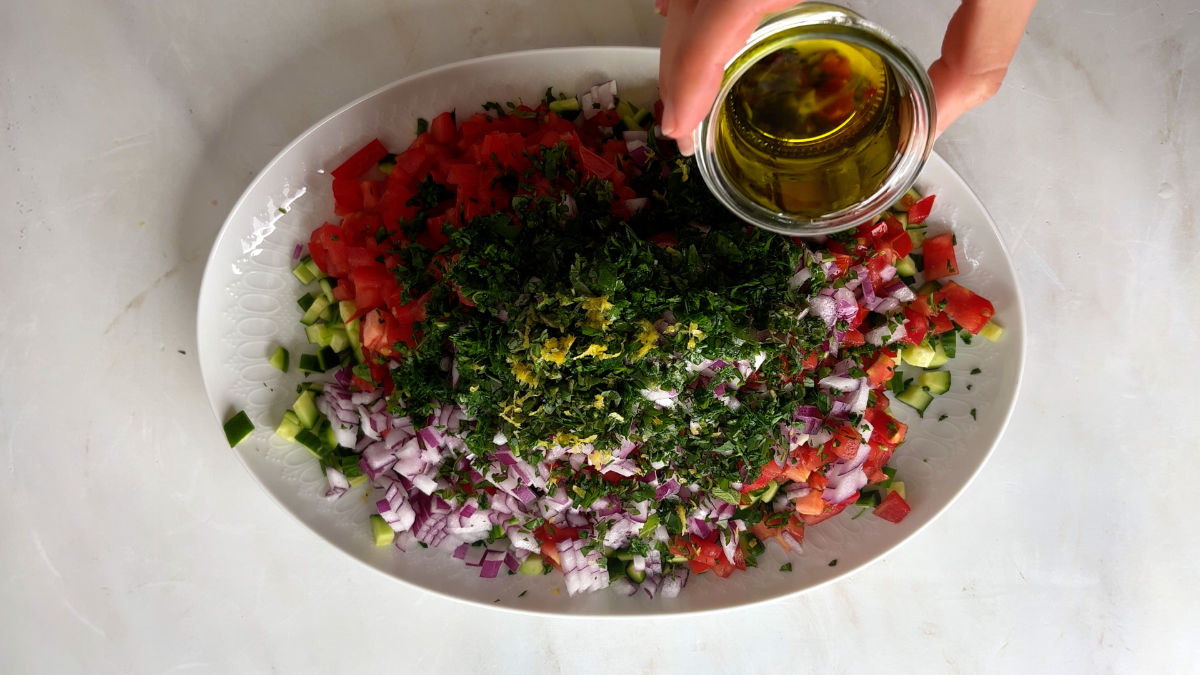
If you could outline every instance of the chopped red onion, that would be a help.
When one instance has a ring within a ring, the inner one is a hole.
[[[340,471],[332,467],[326,467],[325,472],[327,481],[329,488],[325,493],[325,497],[330,500],[335,500],[339,498],[349,490],[350,484],[345,475]]]

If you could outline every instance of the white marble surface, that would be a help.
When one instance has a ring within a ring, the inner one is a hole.
[[[404,672],[735,672],[747,669],[830,672],[886,667],[893,672],[1147,672],[1198,667],[1200,529],[1195,520],[1197,425],[1193,391],[1200,331],[1197,200],[1200,195],[1200,11],[1191,0],[1042,2],[999,96],[952,127],[937,148],[977,190],[999,224],[1023,279],[1030,328],[1028,373],[1013,423],[991,463],[953,509],[900,550],[845,581],[796,598],[712,617],[634,621],[572,621],[489,612],[435,597],[383,578],[324,544],[271,501],[227,449],[204,399],[195,357],[194,310],[203,260],[226,212],[254,173],[299,131],[354,97],[401,76],[460,58],[538,46],[657,43],[660,23],[646,1],[249,0],[242,2],[6,0],[0,6],[0,284],[5,290],[0,346],[0,672],[362,672],[384,666]],[[953,1],[850,3],[897,32],[926,61],[933,59]]]

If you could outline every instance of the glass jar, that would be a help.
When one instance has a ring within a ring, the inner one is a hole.
[[[931,150],[936,129],[934,96],[928,77],[915,58],[886,31],[848,9],[826,3],[808,2],[766,18],[726,68],[722,87],[711,111],[694,132],[697,163],[706,183],[723,204],[746,221],[763,228],[788,235],[818,235],[851,228],[874,218],[910,190]]]

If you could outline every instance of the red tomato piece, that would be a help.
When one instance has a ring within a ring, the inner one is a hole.
[[[944,312],[938,312],[929,318],[930,324],[930,332],[935,335],[939,335],[953,330],[954,328],[952,321]]]
[[[827,505],[821,512],[812,515],[808,515],[801,513],[801,519],[805,525],[812,526],[824,521],[840,513],[850,504],[857,500],[858,492],[839,504],[835,505]]]
[[[533,533],[540,541],[554,543],[565,540],[579,539],[579,528],[556,526],[549,523],[546,523],[535,529]]]
[[[904,341],[910,344],[915,345],[920,344],[928,331],[929,325],[928,319],[917,310],[905,306],[903,311],[906,318],[904,324],[906,331]]]
[[[990,301],[959,285],[954,282],[949,282],[933,294],[935,303],[945,302],[944,312],[956,323],[973,334],[977,334],[995,314],[994,307]]]
[[[579,151],[580,153],[582,166],[585,171],[593,176],[600,178],[610,178],[618,173],[616,167],[604,158],[585,147],[581,147]]]
[[[931,195],[920,200],[909,206],[907,212],[908,222],[911,224],[920,224],[924,222],[930,213],[934,204],[935,196]]]
[[[772,461],[763,467],[758,477],[754,482],[747,484],[742,487],[741,492],[744,494],[766,487],[769,482],[773,480],[784,471],[784,467],[777,461]]]
[[[453,145],[457,140],[457,131],[454,118],[452,112],[443,112],[435,117],[430,124],[429,133],[434,141],[443,145]]]
[[[893,377],[895,370],[895,364],[894,360],[886,355],[880,354],[866,371],[867,376],[872,387],[876,387],[883,383],[888,381]]]
[[[954,250],[954,241],[952,233],[943,233],[926,239],[923,246],[924,260],[924,274],[926,279],[930,281],[956,275],[959,271]]]
[[[908,515],[911,510],[910,506],[898,492],[891,491],[884,498],[879,505],[872,511],[876,516],[893,523],[899,523]]]
[[[376,165],[389,153],[386,148],[378,139],[374,139],[360,149],[330,173],[336,179],[356,180]]]
[[[339,215],[345,215],[362,210],[363,206],[363,198],[360,185],[356,180],[334,178],[332,188],[335,201],[335,213]]]
[[[374,263],[355,267],[350,273],[350,279],[356,292],[355,303],[359,311],[384,307],[391,294],[397,287],[397,282],[393,274],[381,264]]]

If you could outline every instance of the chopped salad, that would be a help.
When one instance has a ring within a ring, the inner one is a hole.
[[[910,512],[904,487],[887,464],[908,430],[892,413],[888,393],[921,412],[950,387],[950,372],[939,369],[971,335],[1001,336],[991,303],[951,279],[958,273],[953,233],[924,230],[934,197],[911,194],[876,222],[817,243],[784,237],[748,226],[719,207],[688,160],[654,132],[655,112],[620,100],[611,81],[573,98],[548,93],[538,106],[491,103],[462,120],[452,110],[418,123],[417,139],[399,153],[373,140],[332,171],[336,218],[315,229],[293,274],[307,287],[298,304],[314,353],[299,355],[299,369],[333,376],[306,380],[275,433],[309,448],[326,470],[329,499],[339,499],[363,482],[376,509],[369,527],[378,545],[442,548],[483,575],[561,573],[570,595],[611,587],[627,595],[675,596],[693,573],[725,577],[754,565],[771,541],[788,550],[799,549],[806,530],[854,505],[895,523]],[[286,371],[290,356],[280,348],[271,361]],[[911,377],[896,367],[905,362],[924,370]]]

